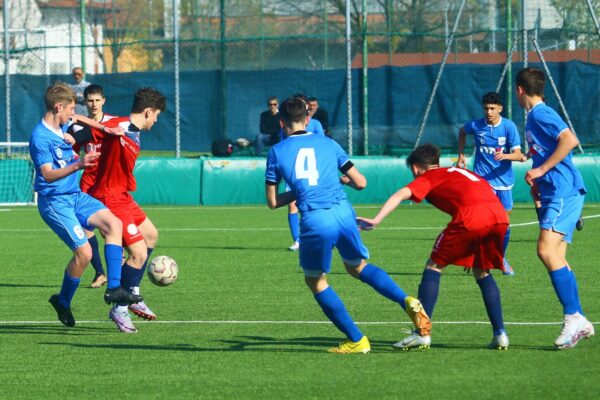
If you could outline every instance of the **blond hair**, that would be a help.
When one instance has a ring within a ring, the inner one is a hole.
[[[72,88],[67,84],[63,82],[58,81],[46,89],[44,96],[46,111],[51,111],[57,103],[62,103],[63,105],[67,105],[72,102],[75,103],[76,101],[76,95]]]

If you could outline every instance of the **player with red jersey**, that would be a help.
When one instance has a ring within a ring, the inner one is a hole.
[[[133,173],[136,161],[140,151],[140,132],[150,130],[157,120],[159,114],[165,110],[166,100],[162,94],[151,88],[142,88],[135,93],[130,117],[116,117],[104,123],[106,127],[121,127],[126,133],[122,136],[103,135],[101,131],[94,131],[94,136],[103,137],[102,150],[94,184],[89,190],[89,194],[104,203],[123,223],[123,242],[129,255],[123,266],[122,272],[121,285],[135,294],[139,294],[139,286],[144,274],[148,259],[157,242],[159,232],[144,212],[134,200],[130,193],[136,190],[136,181]],[[157,317],[143,301],[135,304],[118,304],[111,309],[109,316],[117,325],[121,332],[133,333],[137,331],[131,320],[128,310],[145,319],[152,320]]]
[[[472,268],[473,274],[481,290],[484,302],[493,330],[492,348],[508,349],[509,341],[504,328],[500,292],[489,270],[503,266],[503,244],[508,222],[507,215],[502,205],[485,179],[467,170],[454,167],[446,168],[439,168],[440,150],[432,145],[426,144],[416,148],[408,157],[406,162],[415,179],[390,197],[373,219],[361,218],[363,225],[371,228],[376,226],[404,200],[419,202],[426,200],[434,206],[453,217],[444,230],[438,237],[426,265],[419,288],[419,298],[426,312],[431,318],[438,296],[441,273],[444,267],[451,264]],[[430,348],[431,338],[415,332],[393,346],[401,349],[420,348]]]

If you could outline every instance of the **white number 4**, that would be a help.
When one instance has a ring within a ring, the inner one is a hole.
[[[469,180],[474,181],[476,182],[480,180],[479,178],[468,171],[464,169],[453,167],[452,167],[448,169],[448,172],[458,172],[469,179]]]
[[[296,158],[295,165],[295,169],[296,179],[308,179],[308,186],[316,186],[318,181],[319,175],[316,164],[316,159],[315,155],[314,148],[301,148],[298,153]]]

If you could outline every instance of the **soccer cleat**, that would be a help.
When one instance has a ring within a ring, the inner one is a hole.
[[[594,335],[595,333],[593,325],[582,315],[578,313],[565,315],[564,323],[559,336],[555,341],[555,347],[558,349],[568,349],[576,346],[577,343],[582,339],[586,339]]]
[[[142,296],[133,294],[122,287],[117,287],[115,288],[106,290],[104,296],[104,301],[108,304],[114,303],[119,304],[130,304],[137,303],[144,300]]]
[[[422,336],[415,332],[412,333],[412,334],[400,341],[392,345],[394,348],[402,350],[419,349],[429,349],[431,344],[431,336],[427,335],[428,336]]]
[[[103,274],[99,274],[97,275],[96,275],[90,286],[92,288],[99,288],[107,283],[107,279],[105,275]]]
[[[505,258],[503,262],[504,263],[503,266],[504,266],[503,275],[510,276],[514,276],[515,274],[515,273],[512,267]]]
[[[353,354],[358,353],[367,354],[371,350],[370,343],[367,337],[363,336],[359,341],[353,342],[349,340],[345,340],[341,342],[339,346],[328,349],[328,352],[332,353],[341,354]]]
[[[295,241],[292,245],[288,247],[288,250],[291,251],[298,251],[299,249],[299,242],[297,241]]]
[[[119,309],[117,305],[112,307],[109,313],[109,318],[116,324],[118,329],[122,332],[129,333],[137,333],[137,330],[133,324],[127,309]]]
[[[502,333],[498,335],[494,335],[492,340],[490,344],[489,343],[489,348],[493,349],[502,350],[507,350],[509,346],[509,339],[506,333],[502,331]]]
[[[140,302],[129,305],[128,309],[136,315],[144,319],[149,320],[155,320],[156,318],[156,314],[142,301]]]
[[[431,322],[422,305],[420,301],[416,298],[411,296],[407,296],[405,300],[406,308],[406,312],[414,323],[417,333],[423,336],[429,336],[431,331]]]
[[[579,231],[583,230],[584,226],[584,221],[582,217],[580,216],[576,224],[576,229]]]
[[[75,326],[75,320],[70,308],[64,307],[59,301],[59,294],[55,294],[50,297],[49,301],[54,308],[57,314],[59,321],[69,328]]]

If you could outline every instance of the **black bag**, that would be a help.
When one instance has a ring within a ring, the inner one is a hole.
[[[233,150],[233,142],[228,139],[218,139],[212,142],[211,151],[214,156],[221,157],[231,157]]]

